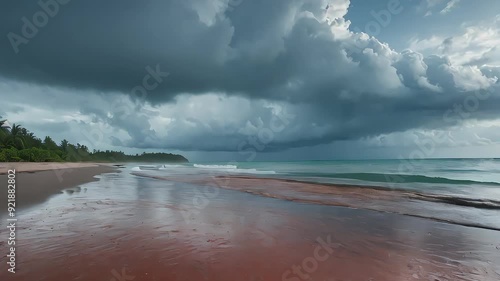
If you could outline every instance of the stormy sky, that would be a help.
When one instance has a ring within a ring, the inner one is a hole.
[[[86,0],[4,1],[0,13],[0,89],[1,101],[0,114],[11,122],[21,124],[41,137],[50,134],[57,142],[64,138],[97,149],[111,149],[129,152],[160,151],[181,153],[194,161],[336,159],[422,157],[500,157],[500,2],[495,0],[271,0]]]

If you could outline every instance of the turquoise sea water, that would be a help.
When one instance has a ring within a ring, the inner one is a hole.
[[[192,163],[180,165],[166,165],[160,164],[160,170],[166,174],[198,174],[249,175],[253,176],[303,180],[315,182],[373,186],[395,189],[408,189],[416,191],[443,194],[461,195],[470,198],[500,200],[500,159],[448,159],[406,160],[367,160],[345,161],[312,161],[290,162],[228,162],[206,163]]]
[[[353,201],[348,192],[344,195],[329,196],[300,193],[293,195],[295,200],[309,200],[313,198],[322,202],[330,200],[344,200],[343,203],[351,207],[415,216],[464,225],[500,230],[500,159],[432,159],[430,160],[375,160],[353,161],[313,161],[291,162],[234,162],[171,164],[131,164],[126,167],[133,175],[143,176],[170,181],[176,179],[185,182],[195,182],[208,177],[229,176],[250,177],[255,188],[261,188],[262,193],[272,193],[276,186],[284,187],[290,180],[307,183],[319,183],[324,190],[328,190],[330,184],[343,186],[348,189],[352,186],[367,186],[367,200]],[[388,193],[394,195],[395,201],[385,199]],[[270,181],[266,178],[289,180],[287,181]],[[210,180],[206,183],[217,183],[220,187],[218,180]],[[289,187],[289,191],[293,193],[294,188]]]

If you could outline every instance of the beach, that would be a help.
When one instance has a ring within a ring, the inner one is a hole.
[[[17,184],[16,193],[17,198],[16,202],[20,208],[28,208],[47,199],[52,195],[62,192],[63,189],[74,187],[93,180],[98,180],[94,176],[103,173],[114,171],[111,165],[92,163],[0,163],[0,181],[2,185],[6,185],[8,179],[7,174],[8,170],[16,170],[16,180]],[[7,210],[7,187],[0,189],[0,198],[5,199],[0,201],[0,213],[5,213]]]
[[[55,184],[51,192],[53,196],[42,194],[26,208],[19,210],[17,218],[16,274],[9,273],[5,266],[7,259],[3,254],[0,261],[2,265],[1,280],[207,280],[237,280],[254,281],[277,280],[293,281],[306,280],[328,281],[475,280],[500,280],[500,238],[498,231],[375,209],[377,203],[394,201],[393,198],[377,198],[386,201],[377,201],[369,192],[343,197],[341,186],[321,193],[322,201],[305,199],[325,188],[287,181],[246,175],[227,178],[227,173],[207,176],[201,173],[190,179],[179,176],[178,170],[165,167],[160,171],[149,168],[142,171],[131,165],[119,169],[99,166],[75,168],[68,175],[67,185],[57,185],[57,176],[50,176],[51,171],[17,174],[17,196],[21,203],[22,189],[44,189]],[[178,176],[160,178],[157,174],[167,172]],[[328,200],[343,202],[347,204],[324,204]],[[8,237],[8,230],[1,229],[0,237]],[[373,202],[371,207],[353,206]],[[6,248],[5,241],[0,241],[2,248]],[[8,218],[1,212],[3,222]],[[349,200],[360,199],[358,203]]]
[[[0,281],[500,281],[500,1],[430,0],[283,0],[267,1],[223,0],[166,0],[128,1],[4,0],[0,14],[0,128]]]

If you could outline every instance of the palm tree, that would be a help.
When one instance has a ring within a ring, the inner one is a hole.
[[[60,148],[61,148],[63,152],[67,152],[68,147],[69,143],[66,139],[64,139],[61,141]]]
[[[4,123],[5,125],[6,120],[0,120],[0,134],[2,133],[6,133],[6,128],[4,128]]]
[[[0,147],[2,147],[6,146],[6,143],[8,134],[8,130],[6,124],[7,120],[0,120]],[[1,115],[0,118],[2,118]]]
[[[0,127],[1,129],[6,130],[8,131],[10,128],[11,127],[7,120],[8,119],[2,119],[2,116],[0,116]]]
[[[15,147],[20,150],[25,148],[24,139],[21,132],[22,132],[22,127],[19,125],[13,124],[12,128],[11,129],[10,134],[7,139],[8,144]]]

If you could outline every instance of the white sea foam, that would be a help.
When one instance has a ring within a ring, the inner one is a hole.
[[[228,173],[245,174],[276,174],[276,172],[274,171],[263,171],[255,169],[247,169],[239,168],[235,165],[208,165],[194,164],[193,166],[196,168],[202,168],[200,169],[219,171]]]
[[[158,171],[166,171],[174,173],[184,173],[188,174],[195,173],[206,173],[207,171],[214,172],[236,174],[276,174],[276,171],[263,170],[259,170],[252,168],[245,169],[243,168],[239,168],[235,165],[208,165],[194,164],[193,166],[179,165],[174,165],[143,165],[135,167],[130,170],[133,172]]]
[[[166,170],[174,168],[183,168],[187,167],[183,165],[179,165],[171,164],[173,165],[168,164],[170,165],[161,165],[159,168],[159,170]]]
[[[140,167],[134,167],[130,170],[133,172],[137,172],[141,171]]]
[[[236,169],[232,171],[233,173],[250,174],[276,174],[276,172],[274,171],[264,171],[253,169]]]
[[[208,165],[194,164],[193,166],[197,168],[210,169],[237,169],[237,166],[235,165]]]
[[[141,165],[138,167],[142,170],[157,170],[161,167],[158,165]]]

